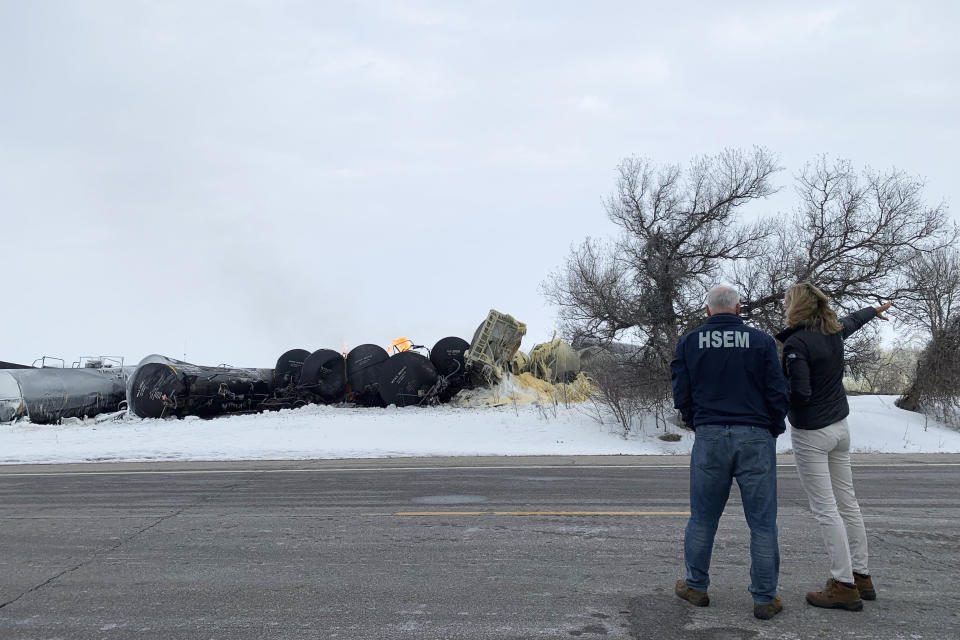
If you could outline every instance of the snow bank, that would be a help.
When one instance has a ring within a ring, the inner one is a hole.
[[[411,456],[486,455],[689,454],[693,436],[684,431],[680,442],[662,442],[651,422],[625,440],[611,419],[604,417],[601,424],[589,404],[542,409],[535,406],[476,408],[424,408],[350,409],[316,406],[279,412],[214,419],[156,420],[80,421],[58,426],[21,423],[0,426],[0,464],[117,461],[288,459]],[[853,448],[859,452],[960,452],[960,434],[893,405],[893,397],[861,396],[850,398]],[[778,451],[790,450],[789,435],[779,438]]]

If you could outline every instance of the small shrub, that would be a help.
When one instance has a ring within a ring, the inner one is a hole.
[[[594,400],[612,415],[622,430],[623,437],[627,437],[638,425],[642,425],[642,417],[646,414],[652,414],[658,427],[666,431],[671,394],[669,363],[657,357],[653,349],[638,349],[634,352],[627,354],[607,351],[592,358],[587,372],[596,390]]]
[[[917,411],[934,417],[956,428],[960,428],[960,316],[948,325],[946,329],[937,332],[920,355],[913,382],[907,392],[896,401],[897,406],[906,410]]]

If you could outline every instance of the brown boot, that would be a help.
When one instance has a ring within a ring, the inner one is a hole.
[[[862,599],[871,601],[876,599],[876,592],[873,585],[871,577],[869,574],[861,574],[854,572],[854,580]]]
[[[709,598],[707,593],[694,590],[688,586],[683,579],[677,581],[675,588],[675,594],[679,597],[697,606],[705,607],[709,605]]]
[[[814,606],[826,608],[836,608],[854,611],[862,611],[863,605],[858,589],[854,586],[847,586],[831,577],[827,582],[824,590],[816,592],[807,592],[806,597],[807,602]]]
[[[756,604],[754,606],[754,616],[759,619],[767,621],[783,610],[782,600],[778,597],[774,597],[770,603],[764,605]]]

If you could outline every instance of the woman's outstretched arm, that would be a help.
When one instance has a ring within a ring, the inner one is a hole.
[[[884,313],[892,306],[892,300],[877,307],[867,307],[845,317],[839,320],[842,326],[842,334],[843,340],[847,338],[875,317],[885,321],[889,319]]]

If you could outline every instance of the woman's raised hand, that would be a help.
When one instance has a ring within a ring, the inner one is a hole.
[[[883,315],[892,305],[892,301],[888,301],[880,306],[875,307],[876,317],[880,319],[886,321],[890,319],[887,316]]]

